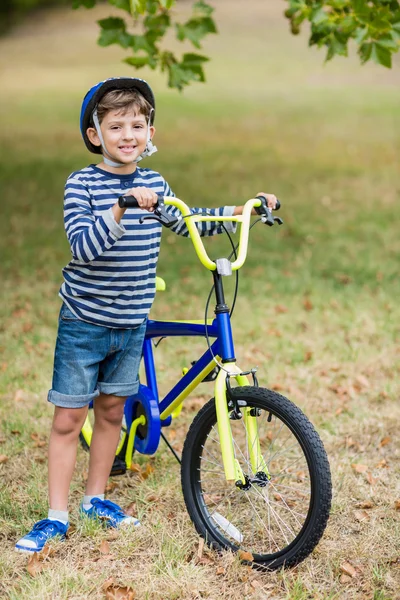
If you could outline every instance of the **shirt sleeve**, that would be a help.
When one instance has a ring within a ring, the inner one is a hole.
[[[191,208],[191,214],[201,214],[215,216],[217,220],[213,221],[197,222],[196,226],[201,236],[212,236],[218,234],[224,233],[225,229],[229,232],[236,233],[236,222],[228,221],[218,221],[218,216],[233,216],[235,207],[233,206],[226,206],[214,209],[206,208]],[[179,222],[171,227],[171,230],[178,234],[186,237],[190,237],[188,229],[184,220],[180,220]],[[180,210],[173,206],[166,206],[167,212],[177,217],[181,216]],[[166,181],[164,181],[164,196],[168,196],[175,197],[175,195]]]
[[[96,218],[93,213],[91,204],[90,195],[85,185],[77,179],[70,177],[67,181],[65,188],[64,201],[64,224],[73,258],[85,263],[89,263],[112,247],[115,243],[125,232],[125,228],[116,222],[111,207],[101,216]]]

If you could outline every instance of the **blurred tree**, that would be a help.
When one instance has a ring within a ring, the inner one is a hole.
[[[62,5],[71,4],[70,0],[0,0],[0,33],[3,33],[9,30],[11,26],[23,17],[27,13],[37,8],[53,5]]]
[[[169,29],[173,28],[178,41],[188,40],[196,49],[201,49],[201,43],[206,34],[217,33],[217,28],[212,16],[214,9],[204,0],[194,0],[192,16],[183,23],[175,22],[171,9],[177,0],[106,0],[109,4],[127,13],[128,22],[123,17],[110,17],[99,21],[100,33],[98,44],[102,46],[117,44],[133,54],[124,61],[137,69],[146,66],[168,73],[168,86],[181,90],[192,81],[205,81],[203,66],[210,59],[196,52],[184,53],[179,60],[172,51],[160,49],[160,43]],[[309,21],[311,27],[309,45],[325,46],[327,50],[326,61],[337,55],[348,56],[348,44],[353,39],[362,63],[372,60],[386,67],[391,68],[392,54],[400,49],[400,0],[285,0],[288,6],[285,15],[289,20],[292,34],[298,34],[303,21]],[[7,16],[20,13],[32,7],[53,4],[71,3],[74,8],[84,7],[93,8],[99,0],[0,0],[0,19],[5,22]],[[141,33],[129,33],[128,25],[141,25]]]

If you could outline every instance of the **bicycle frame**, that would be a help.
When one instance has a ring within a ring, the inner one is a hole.
[[[162,427],[170,425],[172,417],[176,415],[184,400],[215,367],[214,356],[223,366],[215,381],[215,398],[218,428],[226,480],[230,482],[246,482],[243,473],[235,455],[231,432],[229,412],[232,408],[228,408],[226,382],[227,377],[233,377],[240,386],[249,385],[249,381],[236,364],[234,346],[229,309],[225,304],[222,277],[217,271],[217,263],[209,259],[194,222],[217,220],[213,216],[192,215],[192,218],[183,217],[186,223],[197,254],[203,265],[209,270],[213,272],[217,304],[214,319],[206,324],[196,321],[168,321],[148,320],[143,349],[143,359],[146,378],[146,385],[141,384],[137,394],[127,399],[125,414],[129,433],[125,457],[127,469],[131,466],[133,448],[144,454],[153,454],[158,447]],[[185,336],[197,336],[206,337],[207,333],[209,338],[216,338],[212,344],[160,402],[159,397],[152,343],[153,338]],[[260,206],[260,200],[253,199],[248,201],[244,207],[242,215],[227,217],[218,217],[218,221],[235,221],[241,223],[239,249],[236,260],[231,265],[232,271],[239,269],[243,264],[246,258],[251,211],[254,206]],[[261,457],[256,418],[245,409],[244,416],[248,437],[249,454],[254,472],[262,470],[269,476],[268,470]],[[164,203],[176,206],[183,215],[190,215],[190,209],[178,198],[164,197]],[[88,444],[90,444],[91,426],[87,419],[82,432]],[[124,440],[120,440],[119,449],[123,447]],[[137,435],[138,431],[142,431],[142,435]]]

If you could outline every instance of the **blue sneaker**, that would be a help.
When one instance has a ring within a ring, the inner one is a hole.
[[[92,518],[106,521],[108,527],[118,528],[122,526],[124,527],[128,525],[136,527],[140,526],[139,520],[126,515],[118,505],[108,500],[102,500],[98,498],[93,498],[91,501],[92,507],[87,510],[81,505],[81,510],[82,514],[86,515],[90,518]]]
[[[39,552],[43,549],[48,540],[58,536],[62,539],[64,539],[68,528],[68,524],[65,525],[59,521],[47,519],[43,519],[35,524],[32,530],[25,536],[18,541],[14,549],[19,552],[26,552],[30,553]]]

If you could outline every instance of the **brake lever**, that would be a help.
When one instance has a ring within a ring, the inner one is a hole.
[[[265,224],[269,226],[273,226],[275,221],[274,219],[275,219],[272,215],[272,213],[271,209],[267,208],[267,214],[262,215],[261,217],[261,221]],[[280,219],[277,217],[276,217],[276,219]]]
[[[139,220],[140,225],[146,220],[152,219],[157,221],[167,228],[170,228],[181,220],[181,218],[174,217],[167,212],[164,204],[159,201],[157,206],[152,214],[143,216]]]

